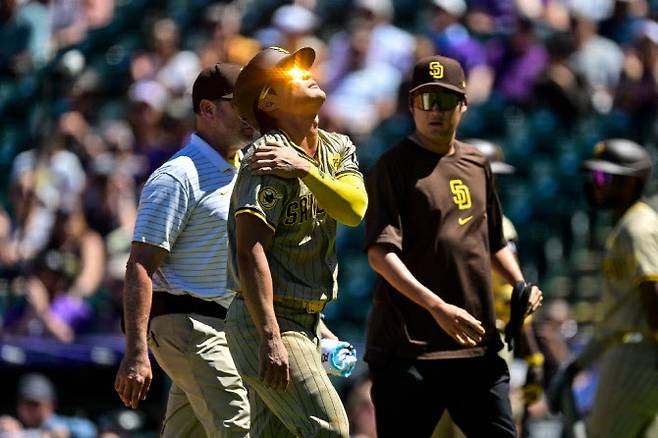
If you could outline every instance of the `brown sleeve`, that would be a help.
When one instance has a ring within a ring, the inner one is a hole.
[[[498,195],[497,189],[489,163],[486,163],[485,172],[487,180],[487,215],[490,253],[493,254],[505,247],[507,243],[504,237],[502,215],[502,209]]]
[[[403,233],[400,213],[402,208],[401,203],[402,197],[398,195],[403,191],[401,176],[394,165],[390,164],[385,156],[378,161],[366,180],[366,186],[369,202],[365,220],[365,249],[374,244],[389,244],[394,246],[397,250],[402,251],[402,243]]]

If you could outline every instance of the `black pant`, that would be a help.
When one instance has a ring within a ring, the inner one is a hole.
[[[446,408],[454,421],[468,438],[483,438],[515,437],[516,433],[509,398],[509,371],[504,360],[493,353],[482,357],[462,359],[449,359],[426,361],[391,360],[386,363],[369,364],[372,381],[371,395],[375,409],[378,437],[406,437],[421,438],[430,437]]]

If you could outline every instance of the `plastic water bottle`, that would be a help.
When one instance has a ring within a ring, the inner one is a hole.
[[[332,339],[323,338],[320,345],[321,349],[321,361],[326,372],[331,375],[335,375],[345,377],[349,377],[356,365],[357,359],[356,350],[350,343]]]

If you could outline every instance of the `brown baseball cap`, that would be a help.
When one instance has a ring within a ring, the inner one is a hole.
[[[587,170],[592,170],[601,171],[609,174],[627,176],[636,176],[646,182],[651,173],[652,164],[651,159],[646,149],[640,145],[630,140],[626,139],[613,138],[604,140],[596,144],[593,151],[593,158],[588,160],[584,161],[582,167]]]
[[[415,65],[412,78],[410,93],[413,93],[425,87],[440,87],[445,88],[463,95],[466,94],[465,72],[459,62],[451,58],[436,55],[420,59]]]
[[[274,79],[281,76],[281,72],[294,66],[307,70],[312,66],[316,55],[314,50],[309,47],[303,47],[292,53],[277,47],[269,47],[262,50],[247,63],[238,76],[233,97],[233,103],[241,117],[245,119],[252,127],[259,129],[255,111],[257,101],[263,89]]]
[[[192,92],[193,108],[195,113],[198,113],[200,103],[202,99],[214,100],[223,99],[229,100],[233,98],[233,94],[236,81],[241,68],[239,65],[230,63],[218,63],[211,67],[206,68],[201,71],[194,82]]]

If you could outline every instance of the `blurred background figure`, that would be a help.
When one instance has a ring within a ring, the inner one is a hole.
[[[97,430],[95,425],[87,419],[71,416],[65,416],[57,414],[57,397],[54,385],[44,374],[31,373],[23,375],[18,383],[18,391],[16,395],[16,418],[5,416],[0,418],[0,435],[5,436],[34,437],[93,438],[97,436]]]
[[[636,436],[651,436],[651,425],[658,417],[658,376],[656,372],[656,350],[658,326],[658,214],[642,200],[644,188],[652,168],[651,159],[642,146],[626,139],[607,139],[596,144],[591,158],[583,162],[583,167],[588,173],[586,191],[593,208],[611,210],[616,224],[606,242],[606,251],[602,267],[605,288],[602,303],[602,316],[595,326],[594,336],[577,356],[571,359],[555,376],[550,400],[552,409],[568,407],[571,382],[578,372],[600,360],[599,382],[588,423],[588,433],[595,437]]]

